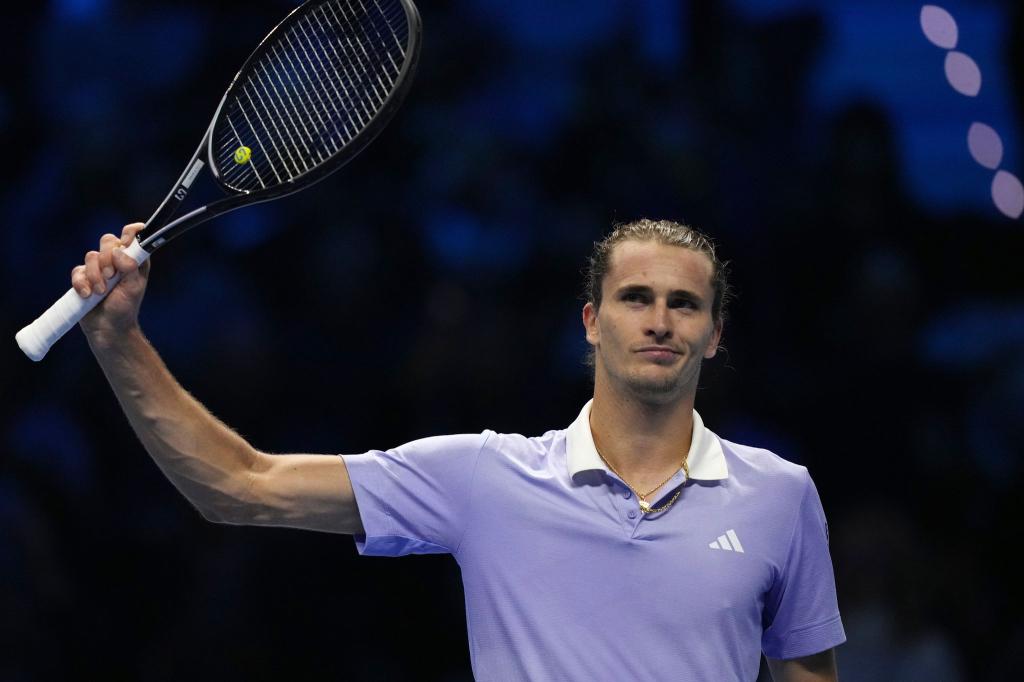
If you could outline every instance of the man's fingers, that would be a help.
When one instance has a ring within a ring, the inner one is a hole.
[[[122,231],[121,244],[126,247],[130,245],[139,231],[140,231],[145,227],[145,223],[138,222],[125,225]]]
[[[99,253],[96,251],[89,251],[85,257],[85,274],[92,289],[98,293],[104,293],[106,289],[105,279],[100,271],[99,258]]]
[[[138,268],[138,264],[131,256],[127,255],[122,247],[118,247],[113,250],[112,255],[113,264],[120,273],[125,274],[133,271]]]
[[[100,240],[99,259],[99,267],[105,279],[110,279],[114,274],[114,264],[112,260],[112,253],[114,249],[121,246],[121,242],[119,237],[109,233],[102,236]]]
[[[71,274],[71,280],[72,286],[81,298],[88,298],[91,294],[91,287],[86,276],[84,264],[74,267]]]
[[[120,237],[110,233],[105,234],[99,239],[99,251],[90,251],[86,254],[83,265],[76,266],[71,273],[72,286],[81,297],[87,298],[94,292],[102,294],[107,290],[107,280],[113,277],[116,271],[125,275],[138,269],[138,263],[124,252],[124,247],[130,246],[138,233],[145,227],[145,223],[132,223],[124,226]]]

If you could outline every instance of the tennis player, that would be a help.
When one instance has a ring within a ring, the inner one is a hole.
[[[395,556],[416,553],[451,553],[460,564],[465,590],[472,668],[479,680],[755,680],[763,651],[775,681],[837,680],[833,648],[846,640],[838,608],[824,512],[808,471],[765,450],[729,442],[707,428],[693,406],[702,362],[717,353],[728,294],[726,271],[708,238],[682,224],[642,220],[619,226],[594,248],[582,320],[594,370],[594,394],[569,426],[534,437],[490,431],[425,438],[389,450],[350,455],[269,455],[259,451],[214,417],[176,382],[139,329],[137,316],[149,271],[121,253],[142,224],[127,225],[120,238],[108,234],[72,273],[72,285],[84,297],[117,268],[125,278],[80,325],[136,433],[159,467],[207,520],[219,523],[294,527],[353,535],[359,554]]]

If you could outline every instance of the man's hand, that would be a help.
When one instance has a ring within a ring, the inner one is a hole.
[[[110,343],[138,325],[138,313],[147,283],[150,266],[148,260],[140,268],[134,259],[124,253],[123,249],[131,244],[138,232],[144,227],[144,223],[132,223],[124,227],[120,238],[108,233],[101,237],[98,251],[90,251],[86,254],[83,265],[76,266],[71,272],[71,285],[80,296],[85,299],[93,293],[104,293],[108,286],[107,282],[117,271],[121,276],[121,280],[106,298],[81,320],[80,325],[91,342]]]

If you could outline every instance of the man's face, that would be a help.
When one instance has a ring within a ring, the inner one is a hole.
[[[583,307],[583,318],[588,342],[595,346],[596,372],[614,388],[646,403],[666,404],[696,390],[702,359],[715,356],[722,326],[713,322],[711,310],[714,292],[711,284],[712,264],[708,256],[687,248],[636,240],[623,242],[615,246],[610,258],[610,268],[602,284],[602,300],[599,313],[590,302]]]

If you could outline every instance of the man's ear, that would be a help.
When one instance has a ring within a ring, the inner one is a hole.
[[[714,322],[713,329],[708,346],[703,357],[706,359],[712,359],[716,354],[720,344],[723,330],[723,322],[719,319]]]
[[[600,334],[597,322],[597,310],[591,302],[587,302],[583,308],[582,313],[582,318],[586,334],[586,339],[592,346],[596,346],[599,342]]]

